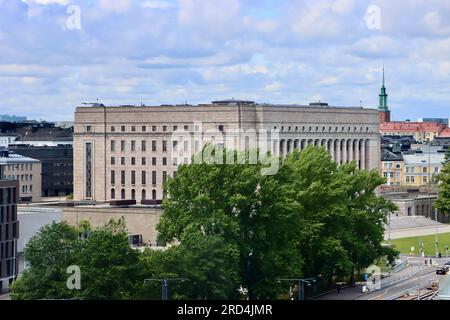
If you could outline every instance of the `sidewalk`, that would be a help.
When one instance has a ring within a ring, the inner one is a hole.
[[[11,300],[9,293],[1,293],[0,296],[0,301],[9,300]]]
[[[314,300],[352,300],[357,297],[362,295],[362,287],[361,285],[357,285],[354,287],[348,287],[341,289],[340,293],[338,294],[336,289],[333,293],[330,293],[323,296],[317,298]]]

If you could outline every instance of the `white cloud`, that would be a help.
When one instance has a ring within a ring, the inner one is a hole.
[[[159,9],[164,10],[172,8],[176,6],[174,3],[168,1],[158,0],[149,0],[145,1],[140,5],[144,8],[155,9]]]

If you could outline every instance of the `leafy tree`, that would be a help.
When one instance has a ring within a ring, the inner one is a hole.
[[[68,274],[66,272],[67,267],[75,263],[77,254],[80,248],[77,239],[77,230],[65,223],[52,223],[42,228],[39,233],[32,237],[25,248],[25,258],[28,264],[28,269],[14,282],[11,295],[12,299],[57,299],[72,297],[72,292],[67,289],[66,282]]]
[[[450,155],[450,151],[446,155],[445,161],[442,169],[440,173],[437,177],[439,184],[439,194],[435,206],[439,210],[447,214],[450,212]]]
[[[224,156],[245,159],[245,164],[195,164],[180,166],[176,179],[170,179],[165,186],[164,213],[158,226],[161,240],[168,242],[176,240],[189,243],[186,247],[195,246],[193,239],[199,240],[198,245],[203,246],[202,242],[211,240],[223,242],[224,249],[217,251],[217,255],[210,256],[211,264],[223,260],[223,250],[230,253],[238,267],[239,280],[234,283],[234,292],[243,287],[250,299],[276,297],[280,292],[281,288],[276,279],[293,274],[300,275],[302,261],[295,247],[296,219],[292,219],[292,212],[278,205],[271,197],[276,196],[277,183],[261,174],[261,165],[249,164],[249,154],[235,151],[224,151]],[[235,278],[231,273],[223,276],[231,280]]]
[[[86,299],[103,299],[112,300],[132,298],[136,287],[141,282],[140,275],[141,267],[139,261],[139,252],[131,248],[129,244],[125,223],[123,218],[116,221],[112,220],[103,227],[97,229],[92,232],[90,238],[81,242],[81,250],[76,259],[77,264],[80,268],[81,272],[82,289],[81,296]]]
[[[124,220],[116,221],[112,220],[106,225],[87,234],[86,230],[91,228],[84,222],[81,230],[77,230],[65,223],[53,223],[42,228],[39,233],[32,238],[25,249],[25,257],[30,267],[14,282],[11,295],[13,299],[66,299],[73,298],[96,299],[123,299],[133,297],[136,288],[142,282],[140,270],[139,252],[132,249],[129,245]],[[68,290],[66,283],[69,276],[66,268],[72,265],[80,266],[81,276],[81,290]]]

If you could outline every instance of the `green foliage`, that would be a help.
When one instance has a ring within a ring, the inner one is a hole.
[[[32,238],[25,249],[25,257],[30,267],[14,282],[11,295],[12,299],[66,299],[73,298],[96,299],[117,299],[130,298],[138,281],[139,273],[141,269],[139,262],[139,254],[129,246],[124,220],[110,222],[104,227],[94,230],[89,238],[82,240],[78,237],[78,231],[65,223],[53,223],[42,228],[39,233]],[[72,265],[80,266],[81,276],[81,290],[71,290],[67,288],[66,282],[70,274],[66,274],[67,268]],[[84,223],[83,228],[88,227]]]
[[[448,161],[449,152],[446,155],[446,161],[443,165],[443,167],[440,173],[437,178],[439,183],[439,193],[438,198],[435,204],[435,207],[442,212],[446,213],[446,214],[450,213],[450,161]]]

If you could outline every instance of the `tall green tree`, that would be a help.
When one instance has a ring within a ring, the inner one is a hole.
[[[223,242],[233,264],[237,264],[239,277],[234,284],[234,293],[242,287],[250,299],[261,298],[275,298],[280,292],[281,288],[276,279],[294,274],[300,276],[302,260],[296,247],[297,219],[293,218],[293,211],[278,205],[275,199],[278,185],[271,179],[261,174],[261,164],[249,164],[249,154],[235,151],[224,151],[223,157],[247,159],[244,164],[211,164],[203,163],[180,166],[176,179],[171,179],[165,186],[164,213],[158,226],[161,240],[168,242],[179,240],[182,244],[196,238],[200,243],[212,239]],[[210,256],[211,260],[222,260],[223,256],[219,249],[217,256]]]
[[[450,212],[450,152],[446,152],[445,162],[443,163],[443,167],[440,173],[437,177],[439,184],[439,194],[435,206],[438,209],[442,212],[449,214]]]

